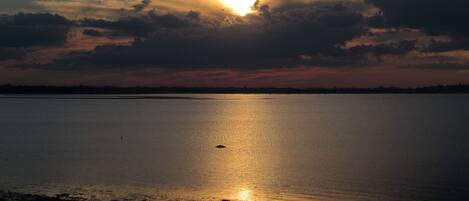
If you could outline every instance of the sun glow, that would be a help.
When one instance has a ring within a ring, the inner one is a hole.
[[[243,16],[247,14],[252,13],[253,11],[252,7],[253,7],[256,1],[257,0],[222,0],[223,4],[228,7],[232,9],[236,14]]]

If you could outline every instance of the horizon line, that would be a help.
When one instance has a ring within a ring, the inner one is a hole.
[[[84,85],[66,86],[30,85],[0,85],[0,94],[8,95],[9,94],[168,94],[172,93],[177,94],[200,94],[204,93],[209,94],[221,94],[225,93],[232,94],[236,93],[245,94],[417,94],[460,93],[469,94],[469,84],[458,84],[456,85],[436,85],[417,87],[361,87],[335,87],[325,88],[321,87],[309,88],[277,87],[194,87],[148,86],[88,86]]]

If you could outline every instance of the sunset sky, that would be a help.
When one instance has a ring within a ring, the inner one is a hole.
[[[469,1],[463,0],[227,0],[0,0],[0,84],[31,85],[106,85],[129,86],[225,86],[270,87],[361,87],[394,86],[408,87],[443,84],[469,84],[469,26],[467,26]]]

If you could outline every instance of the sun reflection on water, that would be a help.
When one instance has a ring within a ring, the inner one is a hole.
[[[238,200],[243,201],[250,201],[252,200],[251,195],[251,191],[247,188],[242,188],[239,192],[237,198]]]
[[[244,95],[228,95],[226,101],[221,101],[217,103],[217,109],[211,112],[211,123],[207,125],[204,129],[208,131],[209,135],[201,140],[209,147],[214,147],[219,144],[227,145],[225,149],[218,149],[208,152],[203,172],[207,173],[208,178],[207,182],[214,185],[210,186],[217,191],[217,195],[231,200],[242,201],[252,201],[260,199],[256,196],[263,192],[254,192],[255,187],[265,181],[264,175],[269,175],[272,173],[265,167],[273,163],[271,156],[275,154],[265,154],[272,152],[269,145],[274,137],[271,125],[264,123],[270,121],[273,117],[270,112],[273,109],[268,100],[254,96]],[[224,185],[219,185],[221,181]]]

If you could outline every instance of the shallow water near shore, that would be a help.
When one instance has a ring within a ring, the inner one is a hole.
[[[116,198],[160,200],[315,200],[410,200],[469,200],[469,194],[469,103],[469,95],[284,95],[190,94],[186,95],[103,96],[91,95],[69,96],[1,96],[0,105],[0,187],[26,193],[58,194],[64,192],[92,199],[110,200]],[[225,145],[225,149],[217,149],[216,145]]]

